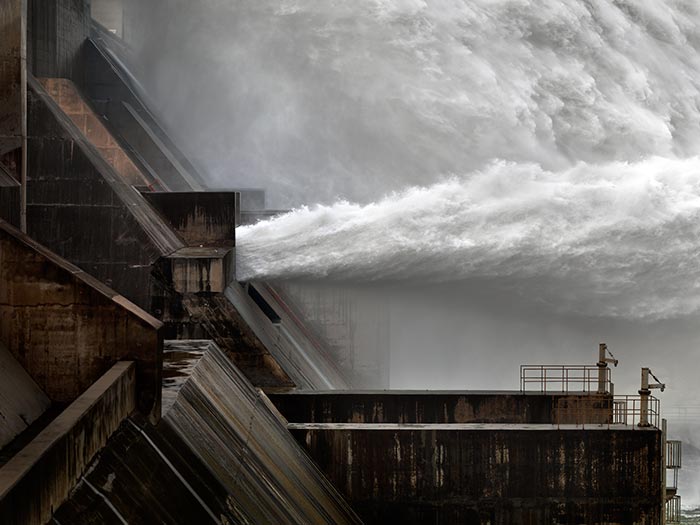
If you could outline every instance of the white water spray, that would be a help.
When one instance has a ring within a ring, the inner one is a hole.
[[[688,314],[700,309],[700,274],[697,270],[700,190],[700,66],[700,12],[694,2],[510,1],[366,1],[352,7],[324,7],[298,0],[286,2],[270,16],[283,28],[292,19],[310,24],[293,45],[311,54],[309,69],[329,75],[320,86],[302,83],[324,108],[323,87],[339,106],[338,126],[307,132],[312,144],[334,139],[326,154],[335,160],[350,147],[361,146],[373,163],[369,166],[356,151],[343,166],[351,171],[342,186],[363,205],[348,202],[299,208],[289,215],[239,231],[239,267],[243,278],[327,278],[343,280],[488,280],[562,309],[587,314],[658,318]],[[358,123],[351,114],[359,115],[374,144],[354,139]],[[314,180],[337,179],[331,165],[326,177],[310,169]],[[395,191],[377,201],[369,196],[388,187]],[[324,181],[318,198],[328,199]]]
[[[634,317],[663,317],[696,312],[700,306],[700,267],[695,262],[700,258],[700,159],[671,160],[658,157],[637,163],[581,164],[566,171],[548,172],[535,165],[500,162],[464,177],[454,177],[427,188],[412,188],[365,206],[346,203],[300,209],[276,219],[238,230],[240,279],[321,278],[343,280],[409,280],[434,281],[487,280],[563,308],[589,314]]]

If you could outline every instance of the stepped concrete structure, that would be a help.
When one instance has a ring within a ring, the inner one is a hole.
[[[675,521],[679,502],[674,476],[680,466],[680,445],[669,441],[648,381],[636,396],[614,396],[605,351],[594,365],[522,368],[520,390],[504,392],[387,392],[388,369],[386,317],[345,293],[285,283],[239,282],[236,278],[236,227],[279,213],[265,208],[265,191],[253,188],[214,190],[152,112],[149,98],[128,70],[129,35],[138,30],[138,4],[113,0],[6,0],[0,8],[0,264],[0,524],[90,523],[351,524],[359,523],[588,524],[661,524]],[[373,318],[374,338],[359,338],[354,328],[360,315]]]

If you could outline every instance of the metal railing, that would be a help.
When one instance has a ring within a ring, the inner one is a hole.
[[[678,469],[682,467],[682,442],[679,440],[666,440],[666,468],[673,469]]]
[[[679,471],[682,466],[682,446],[681,441],[675,440],[666,440],[666,452],[665,457],[666,467],[666,487],[667,491],[677,491],[678,487]]]
[[[605,398],[601,396],[566,399],[559,399],[553,408],[552,423],[558,426],[565,425],[574,425],[578,427],[597,426],[625,425],[635,429],[639,428],[643,409],[642,396],[636,395],[621,395]],[[659,400],[649,395],[647,403],[646,420],[649,426],[659,428],[660,421]],[[675,448],[673,454],[674,461],[679,453]]]
[[[675,495],[667,500],[665,506],[666,522],[667,524],[676,523],[681,523],[681,499],[679,495]]]
[[[594,365],[520,365],[520,391],[536,391],[544,393],[551,392],[562,392],[566,393],[573,392],[596,393],[598,389],[599,366]],[[610,369],[605,367],[605,377],[604,384],[606,393],[610,391],[611,380]]]
[[[622,395],[613,397],[613,405],[612,424],[637,426],[642,418],[642,396],[638,395]],[[650,426],[659,428],[660,420],[660,404],[659,399],[652,396],[648,396],[648,404],[646,412],[646,419]]]
[[[673,406],[664,408],[664,417],[671,421],[696,421],[700,420],[700,406]]]

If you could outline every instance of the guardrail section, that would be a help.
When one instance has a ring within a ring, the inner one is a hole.
[[[520,391],[557,392],[597,393],[599,389],[599,380],[600,368],[595,365],[520,365]],[[611,374],[609,368],[604,368],[602,373],[604,374],[603,383],[605,393],[611,391]]]

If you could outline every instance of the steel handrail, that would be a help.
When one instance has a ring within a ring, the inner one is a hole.
[[[597,365],[520,365],[520,391],[561,392],[597,392],[599,387],[599,376],[600,370]],[[610,391],[611,377],[610,370],[605,368],[605,377],[604,384],[606,391]],[[535,389],[530,387],[536,385]]]

